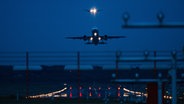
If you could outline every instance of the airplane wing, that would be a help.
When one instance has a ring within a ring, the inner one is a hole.
[[[103,10],[99,9],[97,9],[96,8],[97,12],[101,12]],[[90,12],[90,9],[83,9],[87,12]]]
[[[68,39],[84,39],[84,37],[65,37]]]
[[[74,37],[65,37],[68,39],[73,39],[86,40],[90,40],[90,36],[87,36],[83,35],[85,36],[80,36],[76,37],[78,36]]]
[[[102,36],[100,37],[104,40],[111,39],[122,38],[126,38],[126,36],[110,36],[104,35],[106,36]]]
[[[108,39],[119,38],[126,38],[126,36],[107,36]]]

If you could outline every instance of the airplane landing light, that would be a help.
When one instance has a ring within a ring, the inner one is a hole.
[[[101,40],[101,37],[98,37],[98,40]]]
[[[93,38],[93,37],[91,37],[90,39],[92,42]]]
[[[97,11],[97,9],[95,8],[91,8],[90,11],[91,14],[96,15]]]
[[[94,36],[97,36],[97,33],[95,31]]]

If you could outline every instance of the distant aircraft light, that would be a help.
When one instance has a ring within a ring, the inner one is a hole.
[[[95,15],[97,13],[97,9],[95,8],[91,8],[90,11],[91,14]]]

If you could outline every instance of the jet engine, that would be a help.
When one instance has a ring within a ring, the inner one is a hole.
[[[87,40],[87,36],[85,34],[83,37],[84,42],[85,41]]]
[[[104,37],[104,40],[107,40],[108,38],[108,36],[106,34]]]

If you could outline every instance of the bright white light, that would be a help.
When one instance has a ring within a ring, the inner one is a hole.
[[[97,33],[95,31],[94,36],[97,36]]]
[[[123,95],[124,97],[128,97],[129,95],[125,93]]]
[[[137,97],[141,97],[143,95],[136,95]]]
[[[43,98],[52,97],[53,96],[54,98],[55,94],[57,96],[56,94],[60,93],[68,89],[66,88],[68,87],[66,87],[62,89],[57,91],[51,92],[49,93],[36,95],[32,96],[28,96],[27,98]]]
[[[62,94],[61,97],[67,97],[69,95],[65,94]]]
[[[97,11],[97,9],[95,8],[91,8],[90,11],[91,14],[96,15]]]
[[[101,40],[101,37],[98,37],[98,40]]]
[[[91,42],[93,39],[93,37],[90,37]]]

